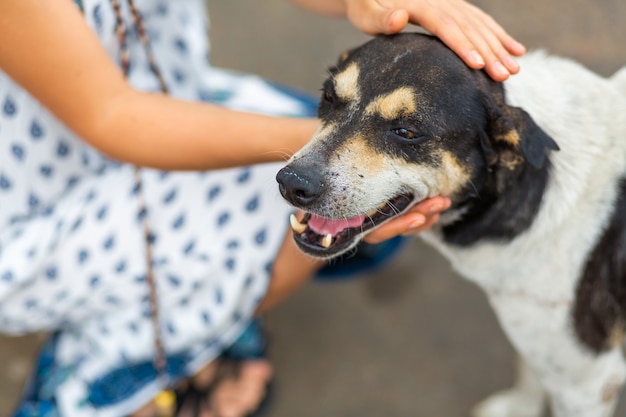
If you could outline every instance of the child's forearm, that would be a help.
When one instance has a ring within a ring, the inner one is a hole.
[[[316,128],[316,121],[263,116],[237,112],[207,104],[186,102],[162,95],[138,92],[131,88],[116,65],[108,56],[74,4],[69,0],[3,0],[0,4],[0,67],[71,129],[100,151],[120,161],[164,169],[211,169],[282,160],[307,142]]]
[[[166,96],[131,91],[117,99],[120,104],[111,104],[105,117],[100,117],[100,127],[95,131],[85,132],[85,136],[100,150],[114,158],[139,165],[156,167],[162,169],[194,169],[198,170],[222,168],[285,160],[307,142],[317,128],[317,119],[280,118],[233,111],[218,106],[177,100]]]

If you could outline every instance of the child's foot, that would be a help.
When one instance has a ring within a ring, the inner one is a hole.
[[[212,411],[211,417],[243,417],[251,415],[258,409],[266,395],[267,386],[271,379],[273,371],[269,362],[265,359],[256,359],[241,362],[240,367],[236,375],[230,375],[219,379],[217,384],[210,395],[210,403]]]
[[[157,402],[153,401],[134,413],[130,417],[218,417],[246,417],[254,413],[262,403],[266,395],[267,386],[272,377],[273,370],[268,360],[262,358],[235,362],[228,360],[220,359],[210,364],[204,368],[188,381],[182,384],[177,391],[179,404],[177,414],[173,405],[167,410],[158,407]]]

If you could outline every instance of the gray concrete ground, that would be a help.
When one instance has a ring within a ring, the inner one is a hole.
[[[277,394],[270,416],[277,417],[339,416],[346,417],[465,416],[472,405],[493,391],[510,385],[513,377],[513,351],[501,332],[484,296],[472,285],[458,278],[439,255],[416,240],[389,267],[349,282],[330,284],[312,283],[272,313],[268,319],[273,359],[277,370]],[[367,38],[343,21],[310,16],[281,0],[246,1],[242,0],[209,0],[212,14],[212,53],[214,64],[258,73],[271,79],[317,94],[326,70],[343,50],[355,46]],[[518,39],[531,48],[544,48],[555,53],[575,58],[604,75],[609,75],[626,62],[626,24],[626,3],[622,0],[528,0],[513,2],[480,0],[475,3],[490,13]],[[8,415],[37,346],[38,337],[0,338],[0,416]],[[616,416],[626,416],[626,404],[621,404]]]

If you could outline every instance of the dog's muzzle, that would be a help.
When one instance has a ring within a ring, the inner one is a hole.
[[[356,216],[337,218],[330,218],[314,213],[317,207],[320,207],[326,191],[326,185],[319,171],[310,166],[308,169],[296,170],[288,166],[279,171],[276,177],[281,195],[294,206],[307,212],[301,221],[293,213],[290,218],[290,224],[293,231],[294,240],[302,251],[312,257],[329,259],[338,256],[354,247],[367,232],[405,211],[415,199],[412,193],[404,193],[383,202],[377,206]]]

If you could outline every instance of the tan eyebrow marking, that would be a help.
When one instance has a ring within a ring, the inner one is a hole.
[[[387,120],[392,120],[416,111],[415,94],[412,88],[406,87],[401,87],[386,95],[379,96],[367,105],[365,113],[369,115],[377,114]]]
[[[335,92],[339,98],[345,101],[357,101],[360,97],[360,92],[358,84],[359,73],[360,71],[358,66],[356,63],[352,63],[343,71],[335,76],[334,79]]]

